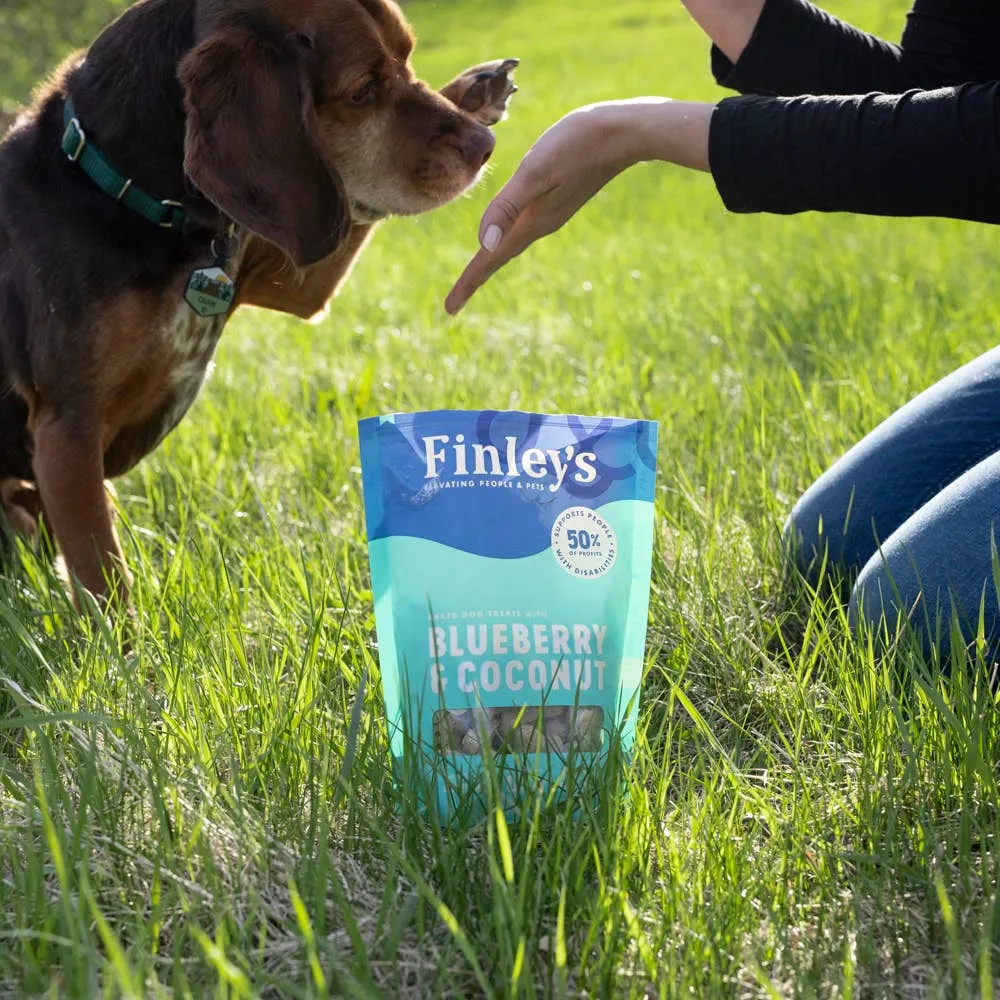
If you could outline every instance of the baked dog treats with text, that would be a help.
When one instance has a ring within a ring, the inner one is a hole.
[[[651,565],[657,424],[651,421],[494,411],[439,411],[372,418],[360,422],[362,472],[380,663],[393,757],[418,749],[432,763],[442,808],[449,809],[453,790],[480,772],[484,754],[544,756],[544,776],[553,781],[569,755],[607,752],[613,738],[626,752],[631,746],[644,651]]]

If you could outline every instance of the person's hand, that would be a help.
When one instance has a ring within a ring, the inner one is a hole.
[[[530,149],[511,178],[490,203],[479,226],[480,247],[446,298],[445,309],[454,316],[489,278],[538,239],[557,230],[618,173],[642,159],[664,159],[707,170],[707,140],[711,106],[674,102],[661,98],[640,98],[592,105],[574,110],[548,129]]]
[[[604,185],[641,156],[629,110],[630,101],[588,106],[572,111],[545,132],[527,153],[512,177],[491,202],[484,215],[479,230],[480,248],[448,296],[444,305],[450,314],[458,313],[475,291],[495,272],[539,238],[557,230]]]

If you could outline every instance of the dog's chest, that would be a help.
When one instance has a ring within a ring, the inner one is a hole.
[[[228,315],[201,317],[183,301],[175,315],[166,322],[161,330],[159,339],[169,360],[167,369],[168,397],[163,413],[162,439],[180,420],[194,402],[208,373],[213,365],[212,359]]]
[[[112,476],[123,473],[159,445],[181,420],[194,402],[213,365],[213,357],[229,312],[207,317],[198,314],[185,298],[186,283],[160,298],[156,309],[146,316],[147,327],[133,344],[133,350],[120,353],[107,421],[111,440],[105,452],[105,475]]]

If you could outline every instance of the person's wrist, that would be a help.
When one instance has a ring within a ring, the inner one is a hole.
[[[660,160],[695,169],[708,170],[708,142],[710,122],[715,105],[699,102],[676,101],[664,98],[647,98],[636,104],[636,141],[643,160]]]
[[[600,116],[603,148],[613,167],[620,171],[641,161],[659,160],[699,169],[707,169],[708,131],[713,105],[695,102],[678,101],[661,97],[639,97],[593,105],[581,110]]]
[[[578,108],[570,116],[586,123],[586,130],[582,135],[589,136],[593,144],[592,148],[604,164],[609,173],[621,172],[644,158],[644,145],[643,126],[636,102],[630,99],[606,101]]]

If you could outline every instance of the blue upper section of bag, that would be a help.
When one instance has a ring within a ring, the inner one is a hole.
[[[541,414],[513,411],[473,411],[443,410],[369,418],[359,422],[366,520],[369,540],[400,535],[423,538],[479,555],[502,558],[531,556],[549,546],[553,522],[564,509],[577,506],[596,508],[620,499],[653,502],[658,424],[652,421]]]

